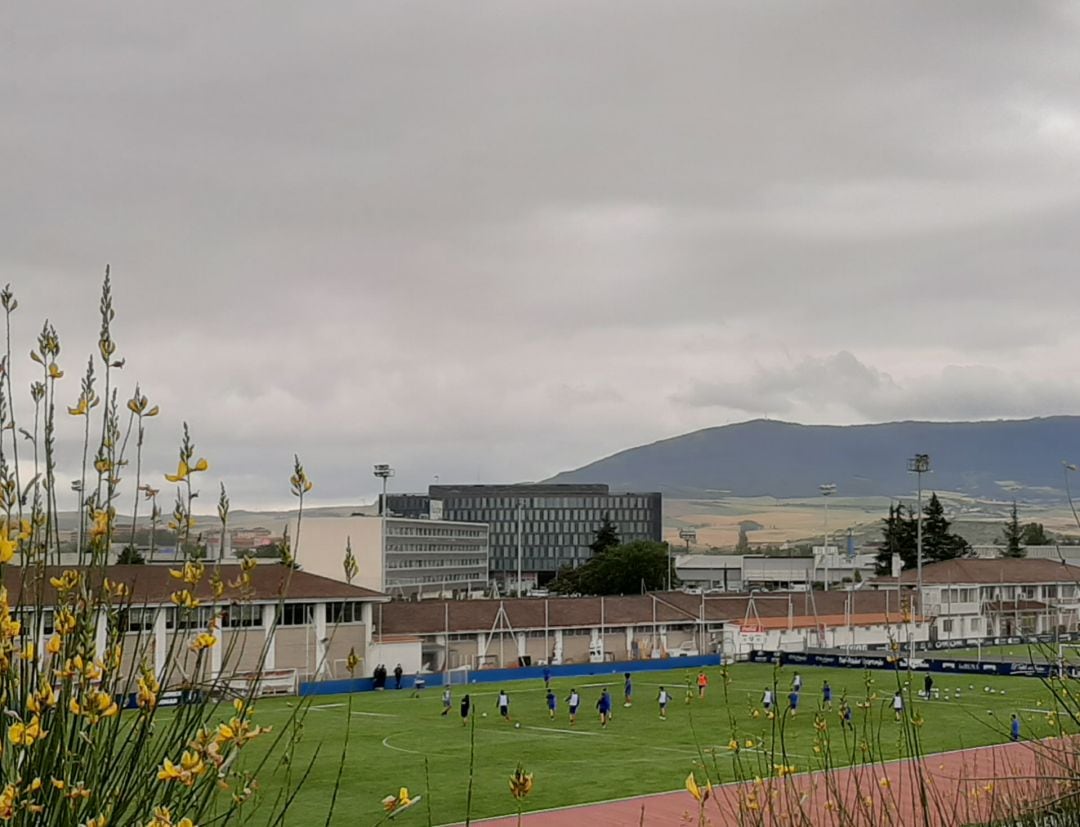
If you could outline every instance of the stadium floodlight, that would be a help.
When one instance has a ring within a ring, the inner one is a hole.
[[[828,498],[836,493],[838,486],[834,483],[825,483],[819,485],[819,490],[824,499],[824,553],[823,557],[825,569],[824,590],[828,591],[829,585],[829,578],[828,559],[830,538],[829,534],[828,513]]]
[[[696,530],[692,528],[680,528],[678,535],[686,544],[687,553],[689,553],[691,544],[696,542],[697,537]],[[668,561],[667,584],[667,590],[671,591],[671,572],[672,568],[671,553],[671,547],[669,542],[668,547]]]
[[[386,586],[386,552],[387,540],[386,519],[388,510],[387,497],[387,486],[389,478],[394,476],[395,470],[388,464],[383,463],[373,465],[373,475],[382,480],[382,497],[380,502],[381,532],[381,584],[384,590]]]
[[[1074,472],[1078,471],[1078,465],[1062,459],[1063,473],[1066,493],[1069,504],[1078,527],[1080,527],[1080,515],[1078,515],[1073,499],[1071,495],[1071,490],[1069,482],[1069,471]]]
[[[689,528],[683,528],[679,530],[678,536],[686,543],[687,551],[689,551],[690,545],[696,542],[697,537],[695,529]]]
[[[911,458],[908,462],[908,471],[917,475],[918,483],[917,492],[917,544],[916,555],[918,611],[923,613],[923,604],[922,553],[923,540],[922,523],[923,519],[922,498],[922,474],[930,472],[930,459],[928,454],[920,453]],[[912,648],[914,644],[912,640]]]

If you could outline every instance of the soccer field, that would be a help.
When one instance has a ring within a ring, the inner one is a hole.
[[[891,706],[893,694],[908,673],[802,668],[803,690],[798,714],[769,718],[759,710],[763,689],[775,683],[783,708],[795,668],[739,664],[729,667],[727,686],[719,667],[706,670],[711,682],[706,699],[686,701],[686,684],[697,676],[680,670],[634,674],[634,706],[622,707],[622,675],[553,680],[559,704],[555,719],[549,720],[541,681],[455,686],[452,713],[442,718],[439,688],[426,689],[416,699],[406,690],[353,695],[351,716],[344,695],[312,698],[292,771],[300,773],[318,747],[318,758],[294,805],[294,814],[322,824],[340,765],[346,721],[350,737],[333,824],[373,824],[381,815],[380,799],[404,786],[424,800],[394,820],[400,823],[428,824],[448,824],[465,818],[471,738],[475,739],[472,818],[516,812],[507,781],[519,761],[536,779],[525,809],[533,810],[677,789],[696,766],[701,779],[699,748],[711,769],[715,763],[721,781],[736,780],[735,761],[741,762],[743,777],[770,774],[775,764],[793,766],[799,771],[821,768],[824,756],[813,749],[822,736],[815,726],[824,679],[833,686],[833,711],[822,713],[831,743],[831,764],[838,766],[866,760],[888,760],[910,755],[903,724],[896,724]],[[924,722],[915,728],[923,754],[1006,741],[1011,712],[1021,716],[1023,738],[1042,738],[1058,731],[1046,714],[1054,705],[1052,691],[1038,679],[934,675],[943,699],[924,702],[915,695],[924,677],[917,672],[904,696],[908,715]],[[287,722],[297,699],[259,701],[256,720],[277,727]],[[614,717],[606,730],[601,728],[594,708],[602,686],[608,686],[615,702]],[[466,690],[475,702],[475,728],[462,725],[457,704]],[[564,699],[575,686],[583,697],[577,725],[570,727]],[[840,727],[838,701],[845,692],[853,710],[853,732]],[[673,693],[667,720],[660,720],[655,700],[660,684]],[[500,687],[510,692],[512,724],[501,719],[495,705]],[[272,794],[276,781],[264,775],[262,794]],[[737,756],[729,747],[733,738],[740,745]]]

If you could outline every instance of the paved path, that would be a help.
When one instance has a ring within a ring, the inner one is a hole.
[[[782,779],[727,784],[717,788],[704,809],[704,823],[714,827],[730,825],[786,825],[864,827],[924,825],[942,827],[994,821],[1016,807],[1050,801],[1078,785],[1062,779],[1078,777],[1078,743],[1055,740],[1007,744],[933,755],[919,761],[901,761],[792,776]],[[526,815],[521,822],[527,827],[608,827],[643,824],[652,827],[691,827],[699,822],[698,805],[685,790],[603,803],[563,808]],[[515,827],[516,816],[473,822],[487,827]],[[921,771],[927,780],[922,794],[917,779]]]

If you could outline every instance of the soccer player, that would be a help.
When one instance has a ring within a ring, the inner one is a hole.
[[[550,688],[551,671],[549,667],[545,666],[543,670],[543,677],[545,688],[546,689]]]
[[[831,710],[832,698],[832,690],[827,680],[825,680],[823,684],[823,705],[826,710]]]
[[[930,674],[927,674],[924,679],[924,696],[927,701],[931,698],[931,694],[934,682]]]
[[[793,718],[797,713],[799,698],[799,692],[793,689],[789,694],[788,698],[790,707],[790,713]]]
[[[464,726],[467,724],[471,710],[471,702],[470,697],[467,693],[463,697],[460,703],[460,713],[463,725]]]
[[[802,678],[799,672],[795,671],[792,682],[792,690],[796,693],[801,692],[802,686]]]
[[[445,686],[442,695],[442,701],[443,709],[441,715],[445,717],[448,715],[452,705],[452,695],[450,686]]]
[[[556,697],[553,691],[549,688],[546,693],[546,698],[547,708],[549,712],[549,718],[553,720],[554,719],[557,705]]]
[[[606,728],[611,710],[611,698],[606,688],[604,688],[598,701],[596,707],[599,713],[602,728]]]
[[[663,686],[661,686],[658,695],[658,699],[660,718],[666,720],[666,714],[667,706],[670,700],[670,696]]]
[[[575,725],[577,711],[580,704],[580,697],[575,688],[571,690],[570,694],[566,700],[569,712],[569,721],[571,726]]]
[[[763,708],[767,713],[771,710],[773,703],[773,690],[767,686],[764,690],[762,701]]]
[[[840,702],[841,721],[842,727],[844,727],[853,729],[852,716],[852,710],[845,697],[843,697]]]
[[[708,685],[708,679],[703,670],[698,673],[697,681],[698,695],[699,699],[704,699]]]
[[[632,686],[631,673],[626,672],[624,676],[624,707],[629,708],[632,704]]]
[[[903,701],[901,693],[898,689],[894,694],[892,705],[896,721],[900,722],[903,711]]]
[[[497,703],[501,716],[508,721],[510,720],[509,713],[509,703],[510,705],[508,694],[505,690],[499,692]]]
[[[1020,741],[1020,721],[1016,713],[1013,713],[1011,717],[1011,741]]]

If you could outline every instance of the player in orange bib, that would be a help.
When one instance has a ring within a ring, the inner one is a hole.
[[[708,685],[708,678],[702,670],[697,678],[698,695],[699,699],[704,699]]]

